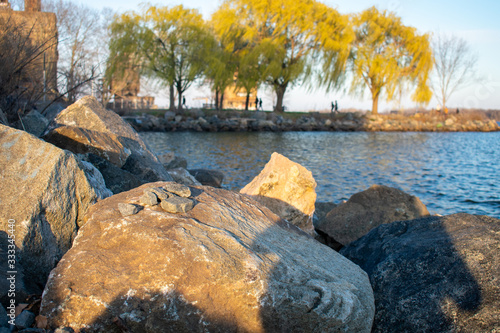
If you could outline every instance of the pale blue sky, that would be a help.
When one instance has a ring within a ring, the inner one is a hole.
[[[404,24],[414,26],[422,33],[439,33],[454,34],[464,38],[478,56],[478,74],[484,79],[479,83],[474,84],[455,93],[450,100],[449,106],[490,108],[491,109],[500,109],[500,66],[498,62],[500,53],[500,0],[418,0],[323,0],[324,3],[345,14],[361,11],[371,6],[394,11],[401,17]],[[294,110],[315,110],[328,109],[331,99],[338,99],[341,108],[353,107],[367,109],[371,107],[370,97],[367,93],[364,98],[345,96],[338,93],[325,93],[322,89],[311,93],[298,87],[287,92],[284,103]],[[207,18],[220,5],[220,0],[167,0],[151,3],[162,5],[173,5],[182,4],[187,7],[196,8]],[[138,10],[142,1],[120,0],[86,0],[85,5],[97,8],[109,7],[120,12],[128,10]],[[209,92],[191,90],[187,94],[187,98],[202,97]],[[380,110],[395,108],[396,103],[380,103]],[[272,104],[272,93],[263,93],[264,103]],[[436,106],[437,102],[434,98],[428,107]],[[404,101],[405,106],[412,106],[411,101]],[[201,103],[193,101],[192,104]]]

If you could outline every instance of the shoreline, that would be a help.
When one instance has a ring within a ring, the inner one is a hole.
[[[137,115],[123,115],[122,118],[132,126],[137,132],[168,132],[183,131],[206,132],[268,132],[311,131],[340,131],[347,132],[351,131],[372,132],[493,132],[500,131],[500,122],[480,114],[453,114],[445,115],[434,112],[418,113],[410,115],[394,114],[384,114],[374,115],[357,112],[333,113],[289,113],[277,114],[272,112],[246,111],[221,111],[186,110],[176,113],[169,111],[155,115],[148,113],[144,113]]]

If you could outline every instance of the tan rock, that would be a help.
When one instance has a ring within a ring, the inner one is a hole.
[[[314,235],[314,229],[312,221],[312,217],[315,209],[316,191],[315,193],[316,183],[311,172],[302,166],[277,153],[273,153],[270,160],[258,176],[256,177],[239,192],[250,195],[256,200],[272,210],[274,213],[300,228],[310,235]]]
[[[316,228],[327,234],[341,244],[346,245],[363,236],[372,229],[382,224],[396,221],[409,220],[427,216],[430,214],[424,204],[417,197],[407,194],[400,190],[394,188],[378,185],[374,185],[362,192],[355,194],[346,202],[336,207],[329,212],[324,219],[317,223]]]
[[[51,270],[70,247],[79,227],[83,225],[83,216],[89,207],[98,200],[112,194],[105,186],[101,175],[91,164],[79,161],[74,154],[56,147],[37,138],[23,131],[0,125],[0,230],[7,232],[9,219],[15,222],[15,243],[18,249],[17,259],[24,268],[25,279],[43,286]],[[3,256],[0,260],[7,259]]]
[[[75,153],[81,154],[92,153],[101,157],[107,160],[118,167],[122,167],[131,153],[130,149],[124,147],[120,142],[119,137],[112,133],[99,132],[83,128],[68,126],[61,126],[53,130],[44,137],[45,141],[52,143],[58,147],[69,150]]]
[[[96,204],[86,216],[87,223],[80,231],[71,249],[51,274],[43,295],[41,314],[47,317],[51,327],[70,326],[76,330],[85,327],[86,332],[199,332],[370,332],[374,311],[373,296],[366,273],[334,251],[319,243],[250,198],[230,191],[208,187],[190,188],[197,204],[187,213],[172,214],[165,212],[158,206],[146,206],[135,215],[123,217],[118,210],[118,203],[137,203],[148,188],[164,187],[167,183],[153,183],[115,195]]]
[[[116,136],[125,149],[130,150],[130,154],[122,168],[148,182],[162,180],[172,180],[156,156],[149,148],[136,131],[117,114],[104,108],[94,97],[86,96],[76,102],[58,114],[54,121],[58,125],[63,125],[77,127],[92,131],[106,133],[109,137]]]

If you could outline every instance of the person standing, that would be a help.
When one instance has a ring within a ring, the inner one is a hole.
[[[333,101],[331,103],[331,113],[333,113],[335,109],[335,105]]]
[[[338,112],[338,104],[336,99],[335,101],[335,108],[334,106],[335,112]]]
[[[259,101],[259,99],[256,95],[255,103],[255,107],[256,111],[258,111]]]
[[[261,98],[259,101],[259,107],[262,112],[263,110],[263,108],[262,103],[263,103]]]

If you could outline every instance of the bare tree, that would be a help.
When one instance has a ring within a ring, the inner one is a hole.
[[[59,38],[59,60],[58,64],[59,80],[59,90],[62,95],[66,95],[68,102],[72,103],[82,94],[94,94],[94,85],[103,74],[102,66],[106,57],[107,35],[107,19],[111,16],[109,8],[102,11],[96,10],[79,3],[75,3],[69,0],[44,0],[43,5],[43,11],[56,13]]]
[[[15,20],[11,15],[0,16],[0,50],[0,107],[7,117],[3,117],[2,122],[12,123],[25,111],[31,108],[45,94],[44,81],[44,52],[53,47],[57,44],[57,35],[53,35],[41,40],[33,37],[36,23],[30,24],[19,20]]]
[[[432,87],[433,91],[441,103],[442,108],[445,108],[452,94],[472,83],[478,80],[477,73],[477,64],[478,58],[471,50],[467,42],[462,38],[455,36],[436,35],[433,44],[435,76],[432,81]]]

